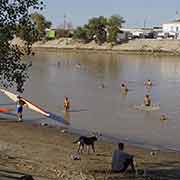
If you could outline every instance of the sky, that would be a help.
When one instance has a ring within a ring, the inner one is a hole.
[[[123,27],[144,27],[148,27],[159,26],[165,23],[178,18],[180,19],[180,0],[43,0],[46,6],[43,12],[46,18],[52,22],[54,26],[58,26],[63,24],[64,20],[64,14],[66,14],[66,20],[72,23],[74,27],[80,26],[86,24],[91,17],[103,16],[110,17],[111,15],[118,14],[124,18],[126,22]]]

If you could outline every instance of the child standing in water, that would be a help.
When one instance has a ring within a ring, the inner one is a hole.
[[[68,97],[65,97],[64,102],[64,110],[67,112],[70,108],[70,102]]]
[[[145,86],[148,87],[152,87],[152,85],[153,85],[151,80],[148,80],[144,82]]]
[[[20,96],[18,94],[17,98],[16,107],[16,111],[19,123],[20,122],[23,120],[22,117],[23,107],[26,103],[22,100]]]
[[[144,105],[147,106],[151,106],[151,99],[149,95],[147,95],[149,94],[145,95],[144,100]]]

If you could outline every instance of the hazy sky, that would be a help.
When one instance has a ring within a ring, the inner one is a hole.
[[[167,22],[175,19],[179,17],[180,19],[180,0],[44,0],[46,7],[43,13],[47,18],[48,20],[52,21],[55,26],[60,25],[58,24],[63,24],[63,17],[65,13],[67,17],[67,20],[71,21],[74,26],[82,25],[87,23],[88,19],[95,16],[100,16],[100,15],[109,17],[114,14],[118,14],[122,16],[126,21],[125,26],[132,27],[144,26],[144,20],[146,23],[146,27],[155,26],[161,25],[163,22]]]

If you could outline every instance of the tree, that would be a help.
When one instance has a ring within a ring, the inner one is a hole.
[[[52,24],[49,20],[48,22],[43,15],[36,12],[32,14],[31,15],[32,20],[35,25],[35,28],[37,32],[38,36],[38,40],[41,40],[44,36],[45,38],[45,30],[46,28],[50,28]]]
[[[45,30],[46,28],[50,28],[52,24],[51,22],[46,20],[44,16],[36,12],[30,15],[31,17],[33,28],[34,30],[29,33],[28,33],[28,37],[31,39],[32,43],[38,41],[38,40],[42,40],[42,38],[44,38],[46,34],[45,35]],[[29,27],[22,25],[17,25],[17,36],[21,38],[22,40],[26,40],[27,39],[26,35],[27,37],[27,32],[29,32]]]
[[[120,27],[121,28],[123,23],[125,23],[124,19],[120,16],[118,15],[115,15],[111,16],[108,20],[108,35],[109,33],[108,37],[108,41],[112,43],[114,42],[115,44],[117,41],[117,36],[120,31]]]
[[[17,24],[16,36],[23,40],[30,42],[31,42],[31,44],[37,41],[38,39],[38,32],[36,28],[32,25],[32,27],[26,26],[27,25]]]
[[[74,38],[84,40],[85,42],[89,42],[93,40],[94,40],[99,44],[101,44],[108,40],[108,41],[112,43],[116,43],[117,36],[120,30],[120,28],[125,21],[124,20],[121,16],[117,15],[114,15],[109,18],[103,17],[104,16],[95,17],[91,18],[88,22],[88,24],[86,24],[82,27],[78,27],[75,32],[74,34]]]
[[[88,42],[94,39],[99,43],[97,44],[101,44],[106,41],[106,29],[107,19],[105,17],[101,16],[99,17],[95,17],[91,18],[88,22],[88,24],[86,24],[82,27],[78,27],[75,32],[74,35],[75,38],[85,40],[83,41]]]
[[[90,34],[89,27],[86,25],[83,26],[85,27],[77,27],[77,28],[74,33],[73,37],[76,39],[79,39],[85,42],[86,43],[90,42],[92,39],[91,37],[90,39],[90,35],[88,34]]]
[[[17,85],[16,86],[17,91],[22,92],[23,90],[23,86],[28,77],[27,70],[29,68],[29,64],[25,63],[24,64],[21,60],[25,53],[28,55],[31,53],[31,48],[32,42],[31,38],[34,30],[34,27],[29,14],[29,10],[32,8],[37,9],[42,9],[43,7],[43,3],[38,0],[15,0],[11,1],[5,0],[0,0],[0,76],[1,86],[2,84],[5,88]],[[18,27],[26,27],[26,36],[24,36],[25,43],[27,51],[23,51],[16,45],[12,45],[10,41],[16,36],[18,29]]]
[[[97,44],[101,44],[105,42],[106,40],[106,31],[107,19],[105,17],[101,16],[99,17],[95,17],[90,19],[88,23],[89,28],[91,32],[95,38],[95,40],[99,43]]]

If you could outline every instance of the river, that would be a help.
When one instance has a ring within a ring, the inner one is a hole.
[[[25,87],[24,96],[45,109],[63,116],[66,120],[70,122],[70,127],[77,129],[81,129],[96,132],[100,132],[109,136],[115,137],[121,140],[131,142],[135,144],[150,146],[157,148],[162,148],[180,151],[179,131],[180,125],[180,61],[179,57],[134,55],[99,52],[50,52],[37,52],[35,56],[26,60],[32,61],[32,67],[30,71],[30,78]],[[160,104],[160,110],[148,112],[134,109],[133,106],[142,104],[144,95],[148,93],[151,95],[153,104]],[[24,120],[46,122],[54,124],[58,124],[58,122],[44,118],[37,113],[25,110],[24,116]],[[72,112],[64,114],[63,109],[63,104],[64,96],[70,97]],[[129,91],[127,95],[120,93],[120,85],[122,81],[126,81],[128,85]],[[147,90],[144,86],[144,80],[151,79],[154,85],[151,90]],[[7,97],[1,96],[1,103],[10,103]],[[159,120],[162,114],[168,115],[168,120],[164,121]],[[103,82],[105,88],[100,88]]]

